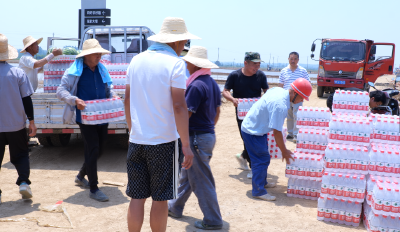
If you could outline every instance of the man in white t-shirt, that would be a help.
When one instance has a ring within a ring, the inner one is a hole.
[[[25,53],[20,59],[19,64],[19,68],[24,70],[29,79],[34,91],[36,91],[38,84],[38,73],[43,66],[52,60],[55,56],[62,55],[62,49],[53,49],[52,53],[51,53],[41,60],[37,60],[33,57],[39,52],[39,45],[43,38],[35,39],[31,36],[29,36],[23,39],[24,47],[20,53]]]
[[[128,69],[125,97],[125,107],[126,119],[130,131],[129,146],[127,157],[128,184],[126,192],[128,196],[132,198],[128,210],[128,231],[140,231],[144,216],[144,204],[147,198],[152,197],[153,201],[150,216],[150,225],[153,231],[166,231],[168,208],[167,200],[173,199],[177,197],[179,166],[178,160],[179,156],[179,150],[178,139],[181,139],[183,153],[185,157],[182,167],[186,169],[190,168],[192,164],[193,154],[190,148],[189,141],[188,116],[185,98],[186,80],[186,69],[185,62],[179,57],[188,39],[200,39],[187,31],[184,19],[167,17],[164,21],[159,34],[151,36],[147,39],[157,42],[146,51],[134,57],[131,62]]]

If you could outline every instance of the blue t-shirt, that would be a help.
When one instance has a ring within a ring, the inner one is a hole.
[[[262,136],[266,134],[274,129],[280,131],[282,131],[283,124],[290,106],[290,100],[289,91],[279,87],[275,87],[270,89],[262,96],[260,100],[255,103],[251,108],[244,119],[242,124],[241,129],[245,133],[253,135]]]
[[[82,100],[86,101],[100,99],[106,99],[106,82],[104,84],[97,65],[94,72],[85,64],[83,64],[83,69],[82,74],[77,85],[77,97]],[[81,124],[81,110],[76,109],[76,122]]]
[[[221,104],[221,92],[219,87],[215,80],[208,75],[203,75],[196,78],[187,88],[185,95],[188,111],[192,112],[192,115],[189,120],[189,132],[198,131],[206,132],[214,134],[214,126],[215,122],[216,110]]]

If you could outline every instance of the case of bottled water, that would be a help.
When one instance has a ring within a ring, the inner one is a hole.
[[[328,144],[328,131],[324,129],[322,129],[300,128],[297,137],[296,151],[303,152],[319,154],[324,154],[327,146]]]
[[[289,197],[293,197],[306,199],[313,200],[317,200],[320,195],[321,186],[321,182],[320,181],[316,181],[301,179],[293,178],[289,178],[288,183],[287,192],[287,196]]]
[[[108,70],[110,75],[120,75],[125,76],[129,65],[129,63],[107,63],[105,64],[104,64],[107,69]]]
[[[385,176],[400,177],[400,146],[384,144],[378,144],[372,143],[371,145],[372,147],[369,156],[370,160],[369,165],[369,173],[371,174]]]
[[[120,98],[112,98],[110,99],[101,99],[89,101],[85,101],[86,106],[84,110],[81,111],[82,124],[97,124],[108,123],[118,121],[125,120],[125,114],[123,102]]]
[[[376,180],[373,185],[372,194],[370,203],[372,210],[375,214],[387,216],[400,217],[400,194],[399,190],[400,186],[397,178],[393,178],[395,179]]]
[[[323,167],[324,163],[323,159],[323,155],[303,153],[304,152],[294,152],[294,159],[291,163],[286,165],[285,176],[289,178],[303,179],[308,180],[314,180],[321,181],[323,176]]]
[[[356,227],[359,226],[361,216],[362,208],[362,204],[358,202],[353,202],[342,199],[321,196],[318,200],[317,219],[321,221],[333,222],[334,223],[343,224]]]
[[[54,58],[54,59],[44,66],[44,80],[43,84],[44,88],[44,93],[56,93],[56,91],[58,87],[61,83],[61,79],[64,73],[71,65],[74,61],[76,56],[70,55],[62,55]]]
[[[390,216],[375,214],[372,209],[370,205],[364,203],[364,214],[363,219],[364,225],[368,232],[396,232],[400,231],[400,218],[392,216]]]
[[[329,127],[329,123],[331,116],[329,108],[322,108],[314,107],[300,106],[298,110],[297,115],[296,126],[299,128],[309,128],[322,129],[326,129]]]
[[[125,91],[126,87],[126,75],[115,75],[111,76],[113,84],[113,90],[120,91]]]
[[[276,142],[275,137],[273,133],[273,131],[267,133],[268,146],[271,159],[282,159],[282,155],[281,151],[278,146]],[[284,143],[286,143],[287,129],[288,128],[283,127],[282,130],[282,132]]]
[[[400,145],[400,121],[399,116],[392,116],[375,114],[371,114],[371,118],[373,121],[374,128],[373,133],[371,140],[376,143],[385,143],[393,145]]]
[[[324,166],[326,171],[333,172],[342,172],[360,174],[369,174],[369,149],[366,147],[349,145],[345,144],[329,144],[326,149],[324,158],[325,160]]]
[[[261,98],[241,98],[243,99],[238,99],[239,103],[238,104],[237,111],[237,115],[239,120],[243,120],[252,106]]]
[[[343,173],[331,173],[325,172],[322,181],[321,192],[321,196],[333,198],[338,198],[336,199],[354,202],[360,202],[360,203],[364,202],[366,187],[366,180],[364,175],[358,175]]]
[[[368,113],[369,107],[369,100],[370,102],[369,93],[367,92],[361,92],[340,90],[336,90],[333,98],[332,107],[332,111],[335,112],[357,112]]]

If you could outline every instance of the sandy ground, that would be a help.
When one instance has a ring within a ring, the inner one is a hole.
[[[3,202],[0,206],[0,219],[16,219],[29,217],[38,218],[42,223],[63,226],[69,226],[68,221],[62,214],[41,212],[39,206],[51,205],[62,199],[69,214],[75,229],[61,229],[40,227],[34,222],[25,221],[21,222],[0,222],[0,231],[127,231],[126,216],[129,200],[125,193],[126,187],[118,187],[103,185],[102,181],[108,180],[118,182],[127,183],[126,164],[126,150],[113,147],[108,147],[98,162],[100,189],[111,198],[109,202],[102,203],[89,199],[89,191],[74,185],[74,179],[83,161],[83,143],[78,139],[74,139],[67,148],[45,148],[41,146],[34,147],[30,155],[32,190],[34,196],[32,200],[22,200],[15,182],[17,178],[17,172],[9,160],[9,154],[7,149],[1,169],[0,178]],[[285,165],[281,160],[273,160],[268,171],[268,178],[277,182],[278,186],[268,191],[277,197],[276,202],[269,202],[253,199],[251,193],[251,180],[246,178],[247,172],[239,169],[234,155],[243,149],[236,122],[232,103],[223,103],[220,120],[216,128],[217,142],[211,164],[216,183],[218,197],[224,223],[222,231],[344,231],[365,230],[362,226],[355,228],[317,221],[317,201],[286,197],[286,191],[287,179],[284,175]],[[167,231],[200,231],[193,226],[194,222],[203,218],[202,213],[198,205],[196,198],[193,194],[186,205],[182,219],[169,218]],[[318,99],[315,88],[311,98],[305,105],[322,107],[326,106],[325,99]],[[151,201],[146,202],[146,215],[142,231],[150,231],[149,222],[149,213]],[[288,149],[294,150],[295,144],[291,142],[287,142]]]

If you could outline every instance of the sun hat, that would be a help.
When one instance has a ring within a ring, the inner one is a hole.
[[[171,43],[173,42],[186,40],[193,39],[202,39],[188,32],[187,29],[185,22],[182,18],[170,17],[168,17],[164,19],[164,20],[159,33],[155,35],[149,37],[148,40],[149,40],[161,43]]]
[[[265,62],[261,60],[260,55],[258,52],[246,52],[245,55],[245,61],[260,62]]]
[[[89,39],[85,41],[82,47],[82,52],[75,57],[77,58],[82,57],[88,55],[96,53],[102,53],[102,55],[108,54],[112,53],[111,52],[102,48],[97,39]]]
[[[203,68],[209,68],[207,69],[215,68],[219,68],[217,65],[212,62],[208,60],[207,51],[207,49],[203,47],[199,46],[192,46],[189,51],[187,55],[182,58],[184,60],[198,67]]]
[[[4,34],[0,34],[0,61],[15,59],[18,57],[18,53],[17,49],[8,44],[8,39]]]
[[[33,44],[33,43],[37,42],[39,45],[43,39],[44,38],[35,39],[31,36],[29,36],[23,39],[24,48],[19,52],[21,53],[25,53],[27,48]]]

